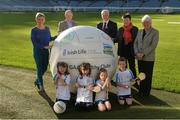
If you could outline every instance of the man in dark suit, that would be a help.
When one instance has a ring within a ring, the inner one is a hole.
[[[110,20],[109,19],[109,11],[107,10],[103,10],[101,11],[102,23],[101,21],[98,25],[97,23],[97,28],[103,31],[111,37],[114,43],[114,41],[115,37],[116,39],[117,29],[117,24],[114,22]]]

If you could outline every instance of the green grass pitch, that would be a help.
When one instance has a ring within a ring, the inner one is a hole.
[[[134,96],[134,104],[130,108],[124,107],[120,107],[117,103],[114,95],[111,96],[113,107],[112,111],[101,113],[96,110],[96,109],[90,112],[78,112],[73,109],[68,113],[61,115],[55,115],[51,107],[55,98],[55,89],[49,73],[46,74],[45,79],[45,88],[47,92],[47,95],[39,95],[34,86],[32,85],[35,78],[35,66],[32,54],[32,44],[30,38],[31,29],[35,24],[34,19],[35,13],[31,12],[24,13],[24,12],[13,13],[5,12],[1,12],[0,15],[0,118],[38,118],[50,119],[61,118],[161,118],[180,118],[180,69],[179,60],[180,62],[180,24],[172,24],[172,22],[180,22],[180,14],[149,14],[153,19],[153,26],[159,30],[160,38],[156,53],[156,60],[154,68],[153,81],[153,88],[157,90],[152,90],[152,95],[149,99],[144,99]],[[101,20],[100,13],[96,13],[74,12],[74,20],[80,25],[86,25],[95,26]],[[52,35],[56,35],[57,31],[57,25],[59,21],[64,19],[62,12],[53,12],[49,13],[45,13],[46,17],[46,25],[50,27]],[[132,14],[132,23],[142,29],[141,19],[144,14]],[[122,26],[121,15],[123,14],[117,13],[113,13],[110,17],[112,20],[118,23],[118,27]]]
[[[179,66],[180,57],[179,52],[180,54],[180,24],[168,24],[168,22],[176,22],[180,21],[180,15],[176,14],[170,15],[154,14],[150,14],[153,19],[153,26],[158,29],[160,34],[160,38],[159,43],[157,49],[156,60],[154,68],[153,88],[159,89],[163,89],[169,91],[180,93],[180,64]],[[3,19],[0,19],[0,43],[1,41],[0,48],[0,64],[8,65],[13,66],[34,69],[35,67],[34,61],[32,55],[32,45],[30,39],[30,33],[31,29],[35,24],[34,19],[35,13],[0,13],[0,17]],[[76,22],[80,25],[88,25],[95,26],[101,20],[100,13],[91,13],[79,12],[74,14],[74,18]],[[46,25],[50,27],[52,35],[55,35],[57,32],[57,27],[58,21],[64,19],[63,14],[64,13],[59,12],[55,13],[46,13]],[[132,18],[133,24],[142,29],[141,21],[140,21],[143,14],[132,14]],[[119,28],[122,24],[121,17],[122,14],[113,14],[110,16],[112,20],[117,22]]]

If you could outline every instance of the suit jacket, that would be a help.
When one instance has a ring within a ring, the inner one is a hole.
[[[155,61],[155,50],[157,46],[159,39],[159,34],[158,30],[157,30],[153,28],[149,29],[146,34],[143,39],[143,29],[139,30],[139,31],[135,40],[134,45],[134,50],[135,54],[139,53],[143,53],[144,55],[143,59],[141,60],[146,61]]]
[[[110,20],[109,21],[107,25],[107,29],[104,30],[104,32],[108,34],[110,37],[114,39],[115,37],[116,39],[117,29],[117,24],[114,22]],[[103,26],[103,22],[99,22],[101,23],[97,24],[97,28],[101,30],[102,30]]]
[[[59,33],[67,29],[68,29],[68,24],[66,20],[62,21],[61,20],[58,24],[58,33]],[[77,25],[73,20],[72,22],[72,26],[77,26]]]
[[[119,43],[118,44],[118,54],[119,56],[127,58],[127,59],[134,58],[135,54],[134,56],[134,42],[138,32],[138,28],[135,26],[133,26],[131,30],[132,38],[132,42],[130,42],[130,43],[126,45],[124,41],[123,35],[124,31],[123,27],[120,27],[117,34],[117,38],[115,42]]]

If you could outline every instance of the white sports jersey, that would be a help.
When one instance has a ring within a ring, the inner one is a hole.
[[[102,101],[109,99],[108,98],[108,94],[106,86],[104,89],[97,93],[96,92],[95,101],[103,100]],[[99,80],[97,80],[96,83],[96,85],[100,86],[102,88],[103,85],[105,81]]]
[[[116,83],[120,83],[121,84],[130,86],[131,85],[130,82],[131,79],[134,78],[133,74],[130,70],[126,69],[125,71],[120,71],[118,70],[115,75],[115,79]],[[129,89],[121,87],[118,86],[117,89],[117,94],[118,96],[127,95],[131,95],[131,87],[127,88]]]
[[[93,102],[93,92],[89,90],[88,90],[85,88],[78,88],[77,91],[77,97],[76,102]],[[77,81],[78,84],[82,86],[87,86],[91,84],[93,84],[93,79],[91,77],[87,76],[78,76]]]
[[[71,80],[70,75],[61,75],[61,77],[58,73],[56,76],[58,76],[54,79],[56,79],[58,83],[57,83],[56,98],[59,99],[66,100],[70,100],[70,90],[68,85],[69,85]],[[59,81],[61,80],[59,79],[63,79],[64,81],[67,85],[66,86],[62,86]]]

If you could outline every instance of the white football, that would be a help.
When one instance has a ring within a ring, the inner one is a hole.
[[[62,61],[66,62],[69,66],[69,70],[71,77],[72,81],[71,85],[71,91],[73,92],[75,91],[75,87],[73,87],[76,80],[76,78],[78,74],[77,66],[81,64],[83,62],[89,62],[91,65],[92,71],[91,75],[94,79],[97,77],[98,69],[101,68],[106,68],[108,72],[110,78],[112,78],[116,69],[117,63],[117,51],[112,40],[111,39],[107,34],[100,30],[95,27],[89,26],[77,26],[68,29],[64,31],[57,37],[51,50],[50,61],[50,69],[52,73],[52,77],[53,76],[57,73],[57,67],[56,69],[57,62]]]
[[[58,114],[65,112],[66,108],[66,104],[64,102],[60,101],[59,101],[55,103],[53,107],[54,111]]]

